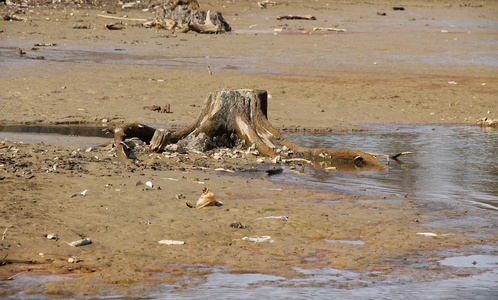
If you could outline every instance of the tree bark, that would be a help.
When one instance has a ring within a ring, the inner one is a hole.
[[[343,149],[338,150],[334,149],[317,148],[311,149],[299,146],[284,138],[269,122],[267,116],[267,92],[263,90],[242,89],[238,90],[227,90],[223,89],[212,93],[206,98],[201,111],[196,120],[190,125],[182,130],[171,132],[153,128],[139,124],[131,124],[115,130],[115,140],[120,156],[125,162],[129,163],[121,144],[127,137],[137,137],[147,143],[151,143],[151,150],[158,152],[163,150],[168,144],[177,143],[188,149],[193,149],[203,152],[216,147],[232,147],[242,142],[257,149],[261,155],[268,156],[272,158],[303,158],[312,162],[315,166],[324,168],[333,166],[342,169],[380,170],[385,168],[384,164],[371,154],[355,150]]]

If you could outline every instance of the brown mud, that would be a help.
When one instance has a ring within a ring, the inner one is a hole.
[[[153,15],[140,9],[125,10],[108,6],[47,5],[21,8],[28,22],[0,21],[2,68],[0,76],[0,122],[11,124],[93,124],[118,125],[134,122],[173,126],[186,126],[195,119],[209,91],[244,88],[265,89],[270,94],[268,116],[271,123],[281,130],[350,130],[369,123],[464,123],[474,125],[481,117],[497,118],[498,66],[486,63],[494,46],[486,42],[496,37],[496,25],[498,4],[493,1],[404,1],[405,11],[392,11],[392,1],[349,2],[315,1],[283,1],[275,6],[260,10],[255,1],[200,1],[201,8],[221,11],[235,32],[221,35],[184,34],[140,27],[140,22],[122,21],[126,29],[113,31],[103,29],[111,20],[97,16],[114,9],[118,16],[151,19]],[[264,167],[257,164],[257,155],[234,153],[216,158],[197,153],[173,155],[135,153],[143,163],[133,171],[122,164],[111,144],[91,148],[62,145],[15,143],[3,140],[0,144],[0,272],[2,280],[25,271],[77,275],[74,279],[22,287],[25,292],[67,295],[141,294],[160,283],[175,284],[185,288],[210,271],[208,267],[222,266],[232,273],[262,273],[297,279],[303,275],[294,268],[313,269],[327,267],[369,274],[377,270],[380,277],[412,275],[414,282],[470,275],[470,271],[455,271],[441,266],[421,270],[419,266],[452,254],[478,253],[478,245],[497,245],[493,226],[430,228],[425,225],[434,219],[493,218],[493,212],[432,204],[409,198],[353,196],[281,185],[265,179]],[[206,185],[224,205],[197,210],[186,207],[185,202],[195,203]],[[346,33],[311,34],[315,27],[346,28]],[[279,15],[314,15],[317,20],[275,20]],[[73,248],[66,243],[88,236],[94,243]],[[142,107],[171,105],[171,113],[159,113]],[[12,14],[18,7],[0,5],[1,15]],[[243,237],[271,236],[271,241],[251,242]],[[364,245],[331,243],[326,240],[364,241]],[[246,171],[247,176],[236,176],[216,169]],[[184,245],[158,244],[165,239],[186,241]],[[56,232],[60,240],[48,240],[44,235]],[[17,293],[15,288],[0,289],[1,294]],[[257,218],[286,215],[289,220]],[[34,47],[35,43],[53,43],[57,46]],[[437,237],[417,235],[421,232],[435,232]],[[89,25],[90,29],[72,29],[77,24]],[[68,257],[76,257],[80,262],[68,263]],[[358,281],[336,287],[354,287]],[[239,221],[245,228],[229,226]],[[37,264],[20,263],[15,260],[33,261]]]

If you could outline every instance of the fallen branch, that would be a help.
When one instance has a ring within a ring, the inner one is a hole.
[[[23,271],[19,273],[13,275],[7,278],[6,280],[11,280],[20,275],[30,272],[30,270],[26,270],[28,271]]]
[[[57,46],[57,44],[55,43],[37,43],[33,45],[36,47],[48,47]]]
[[[277,17],[277,20],[297,20],[295,19],[302,20],[316,20],[316,17],[315,17],[311,15],[283,15],[285,16],[281,16]]]
[[[149,20],[147,19],[134,18],[120,17],[110,16],[104,15],[100,15],[99,13],[98,17],[108,18],[108,19],[125,20],[132,21],[145,22]]]
[[[35,261],[29,260],[23,260],[9,259],[5,258],[8,256],[4,256],[6,257],[0,262],[0,266],[6,265],[9,264],[40,264],[40,263]]]
[[[381,156],[385,157],[388,163],[389,163],[390,159],[392,159],[397,160],[399,156],[411,154],[422,153],[428,153],[425,151],[418,151],[414,152],[399,152],[393,155],[384,154],[380,153],[369,153],[370,155],[375,156]]]
[[[117,149],[117,154],[123,161],[127,166],[132,166],[133,164],[128,158],[123,147],[124,141],[127,137],[136,137],[149,144],[154,135],[156,130],[154,128],[141,124],[132,124],[121,128],[116,128],[114,131],[114,142]]]
[[[417,151],[415,152],[400,152],[390,156],[390,158],[395,159],[396,159],[400,156],[404,155],[420,153],[428,153],[425,151]]]
[[[326,31],[343,32],[347,32],[346,29],[331,28],[317,27],[318,28],[313,28],[313,32],[318,31]]]

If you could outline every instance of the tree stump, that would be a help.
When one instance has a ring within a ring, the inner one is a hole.
[[[115,130],[115,140],[120,156],[128,163],[123,149],[118,146],[127,137],[137,137],[147,143],[151,143],[151,150],[158,152],[163,150],[168,144],[177,143],[188,149],[193,149],[203,152],[216,147],[232,147],[240,143],[253,147],[258,150],[261,155],[268,156],[272,158],[300,158],[308,160],[317,167],[329,167],[333,166],[342,169],[350,169],[377,170],[384,169],[385,165],[371,154],[359,151],[346,149],[337,150],[320,148],[312,149],[301,147],[284,138],[269,122],[267,116],[267,92],[263,90],[244,89],[236,90],[227,90],[223,89],[212,93],[206,98],[201,111],[197,118],[190,126],[175,132],[167,132],[140,124],[131,124]]]
[[[207,11],[201,10],[196,0],[176,0],[174,1],[169,1],[168,5],[163,5],[158,8],[157,18],[156,22],[163,24],[169,23],[166,21],[173,21],[172,26],[168,26],[169,29],[178,28],[181,32],[186,32],[190,30],[200,33],[219,33],[230,32],[231,28],[225,20],[220,12]]]

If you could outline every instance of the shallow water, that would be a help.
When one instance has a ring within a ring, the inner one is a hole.
[[[122,48],[106,48],[98,49],[92,48],[82,49],[78,49],[68,46],[59,46],[42,48],[35,53],[29,52],[29,55],[21,57],[18,53],[18,46],[0,46],[0,55],[7,67],[17,68],[21,64],[34,64],[46,61],[61,63],[92,64],[122,64],[142,66],[156,66],[168,68],[199,69],[205,69],[208,65],[213,70],[221,70],[228,69],[255,72],[270,73],[276,73],[277,71],[266,66],[263,66],[250,57],[232,56],[228,57],[208,56],[202,56],[146,55]],[[43,56],[43,59],[32,59]]]
[[[448,125],[376,125],[366,127],[367,131],[323,133],[286,133],[285,137],[299,145],[312,148],[353,149],[374,153],[394,154],[403,151],[414,151],[419,153],[401,156],[398,161],[390,159],[388,172],[325,172],[319,169],[306,168],[313,174],[305,176],[287,170],[283,173],[269,179],[292,183],[298,182],[303,185],[323,189],[328,189],[349,194],[372,195],[380,194],[402,196],[433,201],[460,202],[487,209],[498,210],[498,129],[481,128],[476,126]],[[0,127],[0,137],[14,141],[55,143],[94,146],[108,142],[112,139],[112,134],[105,133],[104,126],[60,125],[48,126],[6,125]]]
[[[307,167],[305,171],[312,171],[309,175],[297,174],[287,169],[282,173],[267,179],[288,183],[343,192],[348,194],[409,196],[416,199],[453,204],[461,203],[491,210],[498,210],[498,130],[472,126],[450,125],[376,125],[366,127],[367,131],[314,134],[310,133],[285,133],[286,137],[296,143],[308,147],[351,148],[369,152],[376,152],[392,154],[402,151],[424,151],[428,153],[418,153],[401,157],[400,162],[391,161],[387,172],[350,172],[340,171],[329,173]],[[419,268],[455,268],[468,271],[469,276],[434,281],[418,282],[416,275],[392,276],[387,277],[380,272],[374,271],[363,273],[328,268],[320,269],[295,269],[303,276],[293,279],[263,274],[232,274],[221,268],[214,268],[201,281],[184,290],[177,285],[162,285],[160,293],[144,295],[147,299],[196,299],[205,298],[228,299],[238,298],[251,299],[301,299],[305,298],[328,299],[336,298],[353,299],[492,299],[498,295],[498,258],[495,245],[482,246],[482,254],[477,255],[450,257],[437,262],[429,262]],[[102,127],[74,126],[2,126],[0,130],[0,138],[8,137],[12,140],[34,142],[42,140],[47,143],[60,142],[85,144],[93,139],[110,141],[111,137],[103,138]],[[326,240],[324,242],[347,244],[351,247],[363,247],[364,241]],[[24,280],[41,284],[52,279],[43,277],[37,278],[35,274],[25,274]],[[27,299],[31,296],[20,293],[10,296],[11,299]],[[101,298],[106,299],[134,299],[116,295]],[[11,283],[0,284],[8,288]]]
[[[305,133],[285,134],[286,138],[302,146],[313,148],[320,147],[338,149],[348,148],[373,153],[393,154],[404,151],[427,152],[401,156],[398,161],[390,160],[388,172],[338,172],[327,173],[320,170],[307,170],[312,172],[311,176],[302,176],[289,171],[280,176],[275,176],[271,179],[295,183],[300,182],[305,185],[348,193],[368,195],[379,194],[402,196],[433,201],[460,202],[471,204],[483,208],[498,210],[498,129],[484,129],[474,126],[435,125],[395,126],[369,126],[370,131],[315,134]]]
[[[0,138],[16,141],[31,143],[65,144],[87,146],[96,146],[110,141],[114,136],[105,132],[106,127],[96,126],[72,125],[4,125],[0,127]]]

